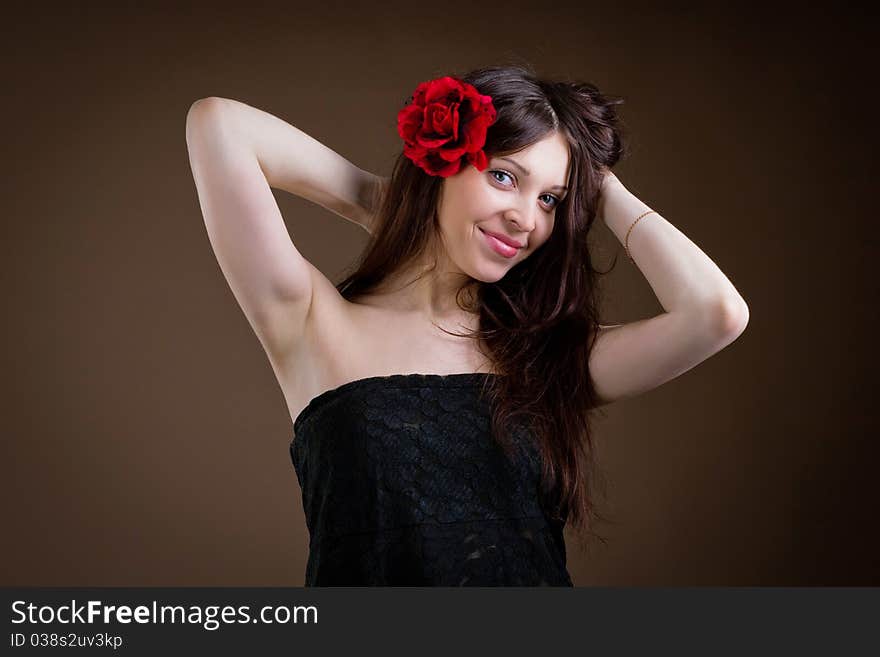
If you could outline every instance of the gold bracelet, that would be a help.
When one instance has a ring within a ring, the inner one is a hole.
[[[631,225],[626,233],[624,245],[626,254],[633,263],[634,261],[629,253],[628,248],[628,239],[631,231],[636,224],[640,220],[645,216],[651,213],[656,212],[655,210],[648,210],[638,217]]]

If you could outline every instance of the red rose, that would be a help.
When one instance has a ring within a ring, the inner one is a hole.
[[[496,120],[496,112],[490,96],[482,95],[470,84],[449,76],[420,83],[413,94],[412,102],[398,112],[398,133],[405,142],[404,154],[428,174],[446,177],[456,174],[464,163],[471,163],[481,172],[488,166],[488,160],[483,150],[488,127]]]

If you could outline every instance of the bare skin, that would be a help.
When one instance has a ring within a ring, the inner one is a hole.
[[[278,362],[270,357],[288,406],[292,423],[315,396],[349,382],[370,377],[412,373],[441,374],[492,371],[489,362],[480,352],[474,339],[450,336],[415,313],[396,308],[400,297],[373,295],[350,302],[338,295],[334,297],[329,292],[312,305],[313,316],[297,354],[284,362]],[[457,333],[476,327],[476,323],[462,316],[459,321],[436,322],[444,329]]]

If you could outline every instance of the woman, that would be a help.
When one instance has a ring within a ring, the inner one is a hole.
[[[194,102],[187,118],[187,143],[199,198],[211,243],[226,279],[263,346],[284,393],[294,425],[291,455],[301,487],[311,542],[305,585],[573,585],[565,566],[564,524],[590,529],[595,479],[591,419],[597,407],[648,391],[696,366],[734,340],[746,328],[748,307],[729,280],[693,242],[626,189],[610,170],[625,153],[615,105],[589,83],[544,81],[522,66],[498,66],[422,82],[397,116],[403,147],[389,179],[363,171],[292,125],[238,101],[213,97]],[[292,243],[270,188],[282,189],[319,204],[365,228],[372,236],[356,271],[335,286],[303,257]],[[603,219],[652,286],[666,312],[652,318],[614,326],[599,325],[597,277],[587,240],[596,217]]]

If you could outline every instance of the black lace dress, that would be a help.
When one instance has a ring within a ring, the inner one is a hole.
[[[480,391],[485,378],[494,374],[462,373],[458,374],[400,374],[355,380],[316,396],[296,418],[289,452],[301,487],[304,512],[310,535],[310,548],[305,577],[305,586],[573,586],[567,568],[562,524],[547,518],[539,502],[540,455],[534,445],[515,434],[516,459],[507,459],[490,434],[490,408]]]

